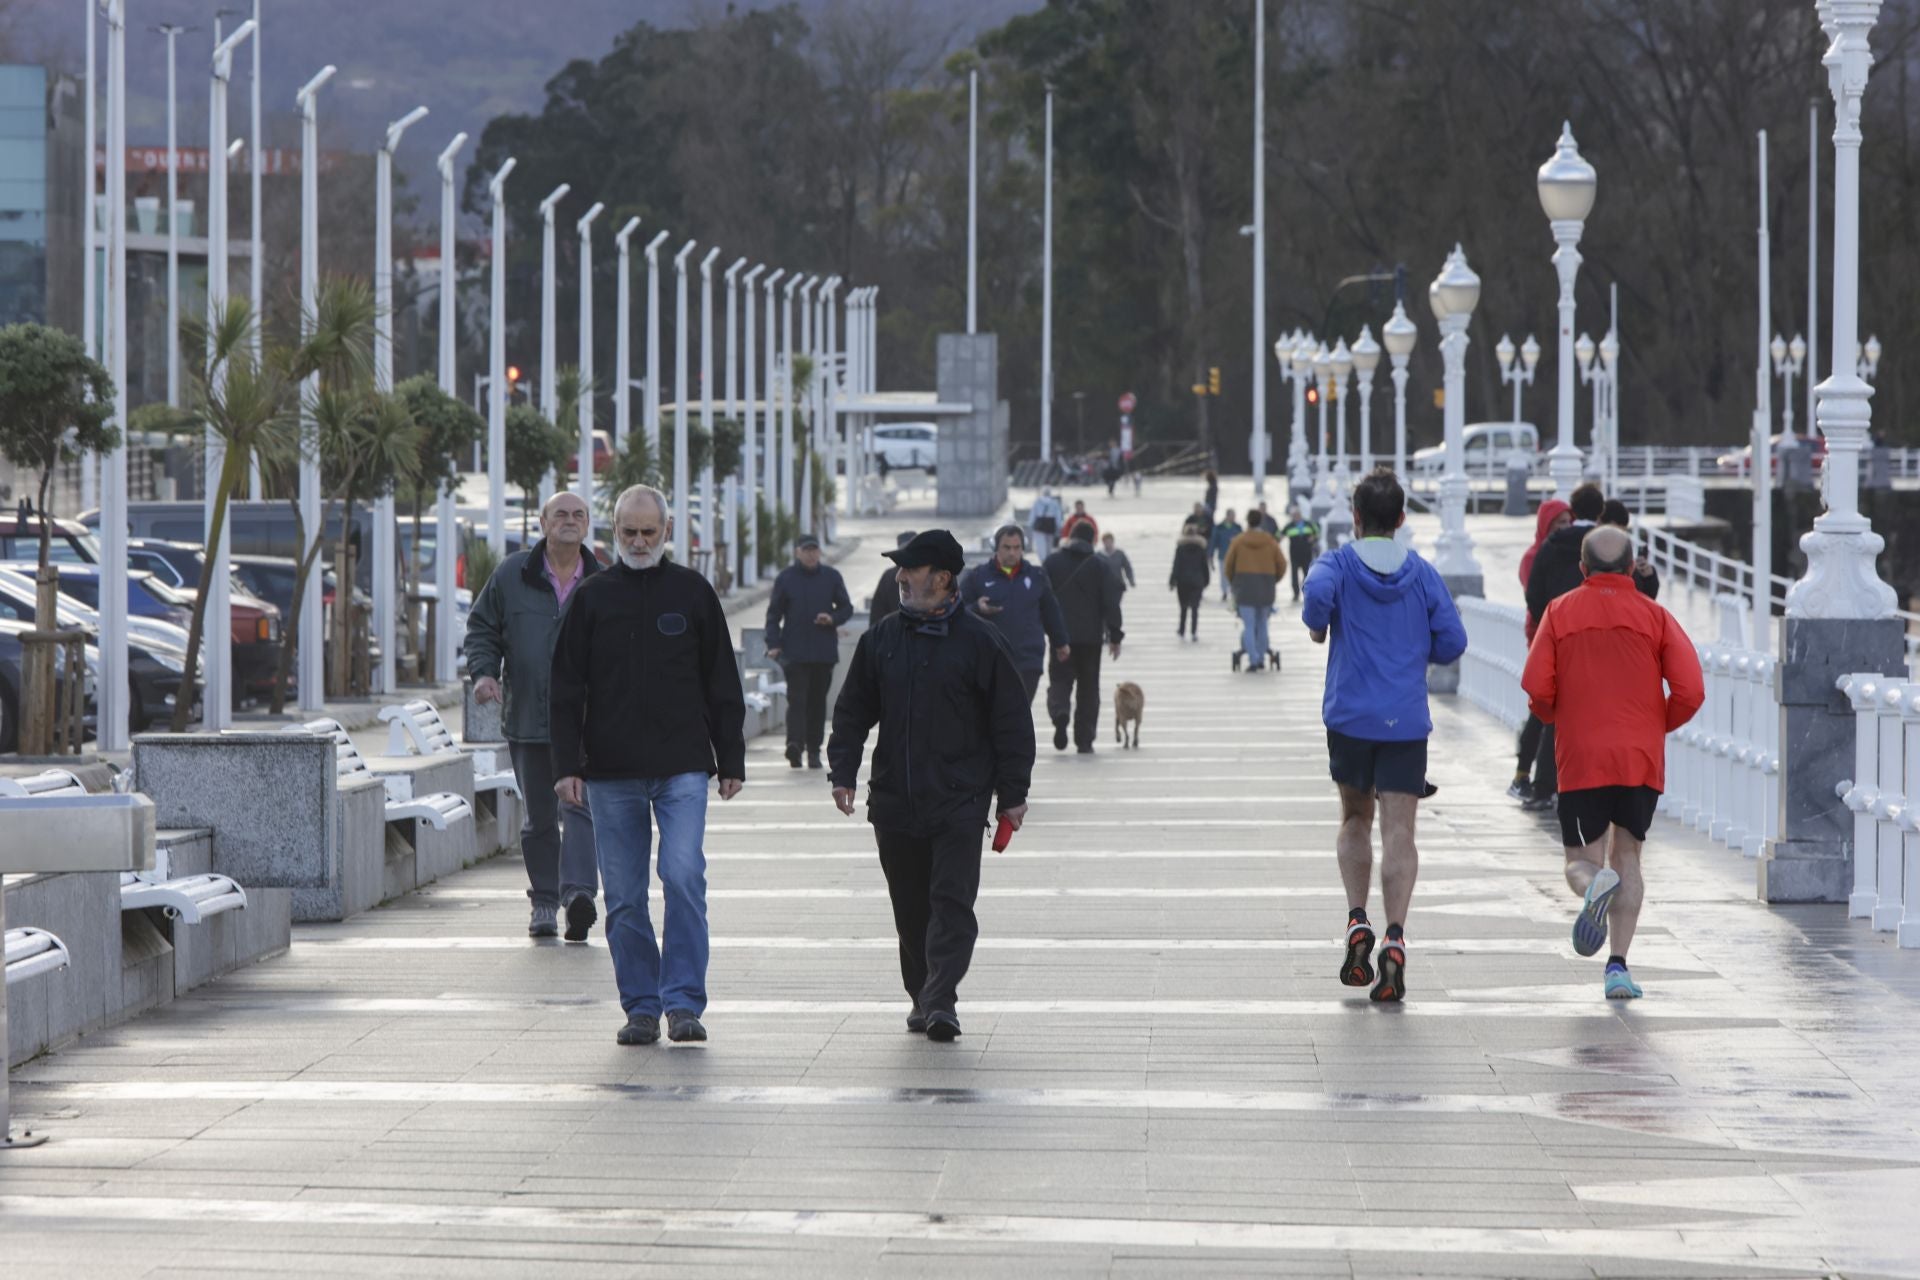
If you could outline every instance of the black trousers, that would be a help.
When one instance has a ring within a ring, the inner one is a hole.
[[[1296,555],[1290,561],[1290,583],[1293,599],[1297,601],[1301,596],[1302,585],[1311,567],[1312,557],[1310,552],[1305,555]]]
[[[880,860],[887,882],[899,943],[899,957],[904,988],[920,1011],[955,1012],[958,985],[967,973],[979,931],[974,909],[980,883],[983,829],[962,819],[931,837],[876,826],[875,832]]]
[[[1071,713],[1075,746],[1092,746],[1096,737],[1100,712],[1099,677],[1103,645],[1096,643],[1071,643],[1069,660],[1062,662],[1056,656],[1050,660],[1047,709],[1051,720],[1056,726],[1066,724]]]
[[[817,754],[821,751],[825,737],[828,690],[832,680],[834,664],[792,662],[785,665],[788,690],[786,740],[790,750],[801,749]]]
[[[1190,618],[1193,635],[1197,636],[1200,603],[1204,592],[1204,587],[1196,586],[1180,585],[1176,589],[1180,615],[1179,635],[1187,634]]]
[[[1031,706],[1044,673],[1043,669],[1036,668],[1031,670],[1024,670],[1018,673],[1025,689],[1028,701]]]
[[[1546,725],[1530,712],[1518,735],[1516,776],[1531,776]]]
[[[1557,766],[1555,751],[1555,739],[1556,727],[1551,724],[1544,724],[1534,763],[1533,795],[1538,799],[1557,794],[1558,789]]]

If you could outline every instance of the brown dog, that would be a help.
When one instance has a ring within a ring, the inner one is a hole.
[[[1144,708],[1144,695],[1139,685],[1132,682],[1121,682],[1116,686],[1114,695],[1115,711],[1116,739],[1123,747],[1137,749],[1139,728]],[[1130,723],[1132,731],[1130,741],[1127,728]]]

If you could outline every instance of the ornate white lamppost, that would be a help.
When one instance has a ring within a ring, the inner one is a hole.
[[[1579,155],[1569,123],[1565,123],[1555,154],[1538,169],[1537,190],[1558,248],[1552,258],[1559,280],[1559,315],[1557,440],[1548,460],[1557,499],[1566,500],[1581,477],[1581,456],[1574,442],[1574,367],[1575,281],[1582,258],[1576,247],[1595,198],[1596,176],[1593,167]]]
[[[1442,333],[1441,348],[1444,364],[1445,469],[1440,484],[1442,528],[1436,546],[1435,564],[1455,595],[1482,595],[1483,577],[1465,521],[1468,480],[1464,472],[1464,436],[1465,358],[1469,343],[1467,329],[1480,292],[1480,279],[1471,269],[1462,248],[1458,244],[1429,288],[1429,299]]]
[[[516,164],[516,159],[508,156],[490,180],[491,221],[488,420],[489,525],[487,535],[490,549],[497,559],[505,553],[505,415],[508,392],[507,379],[505,317],[506,229],[505,183]]]
[[[1870,383],[1877,380],[1877,369],[1883,350],[1882,345],[1876,336],[1870,336],[1864,345],[1856,344],[1856,371],[1862,380]]]
[[[1394,313],[1383,327],[1384,344],[1392,365],[1391,377],[1395,388],[1394,472],[1405,480],[1407,459],[1406,448],[1406,388],[1409,377],[1408,364],[1418,336],[1417,326],[1405,315],[1403,303],[1396,300]]]
[[[1522,412],[1522,390],[1535,380],[1541,350],[1535,338],[1530,334],[1520,348],[1516,349],[1509,336],[1504,333],[1495,349],[1496,359],[1500,369],[1502,382],[1513,386],[1513,407],[1511,420],[1516,423],[1523,421]],[[1589,341],[1583,336],[1581,341]]]
[[[1317,451],[1316,484],[1311,505],[1316,516],[1323,517],[1334,508],[1335,500],[1333,471],[1329,455],[1330,435],[1328,428],[1328,401],[1332,371],[1332,354],[1323,342],[1317,344],[1309,361],[1317,395]]]
[[[1349,397],[1349,379],[1354,367],[1352,356],[1344,338],[1338,338],[1329,360],[1333,384],[1332,393],[1335,424],[1335,476],[1337,492],[1342,499],[1351,494],[1352,481],[1347,444],[1347,404]]]
[[[1782,435],[1790,439],[1793,435],[1793,382],[1803,368],[1807,349],[1804,338],[1797,334],[1789,344],[1777,332],[1770,343],[1770,353],[1774,374],[1783,380]]]
[[[1374,464],[1370,424],[1371,416],[1371,395],[1374,375],[1382,354],[1382,346],[1372,337],[1369,326],[1364,325],[1361,334],[1351,348],[1352,363],[1358,386],[1359,408],[1359,440],[1360,476],[1372,474]]]
[[[1307,436],[1306,385],[1312,374],[1311,361],[1314,345],[1312,336],[1297,328],[1287,339],[1287,368],[1292,384],[1292,417],[1288,461],[1290,495],[1297,496],[1311,494],[1314,486],[1312,455]]]

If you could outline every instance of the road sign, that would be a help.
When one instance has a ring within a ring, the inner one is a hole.
[[[1131,414],[1136,406],[1136,399],[1133,393],[1129,391],[1124,393],[1119,397],[1118,407],[1121,414]]]

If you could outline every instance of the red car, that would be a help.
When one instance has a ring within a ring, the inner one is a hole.
[[[604,473],[612,466],[614,454],[611,438],[608,432],[596,430],[593,434],[593,470],[596,475]],[[577,474],[578,468],[577,450],[569,455],[567,474],[572,475]]]

